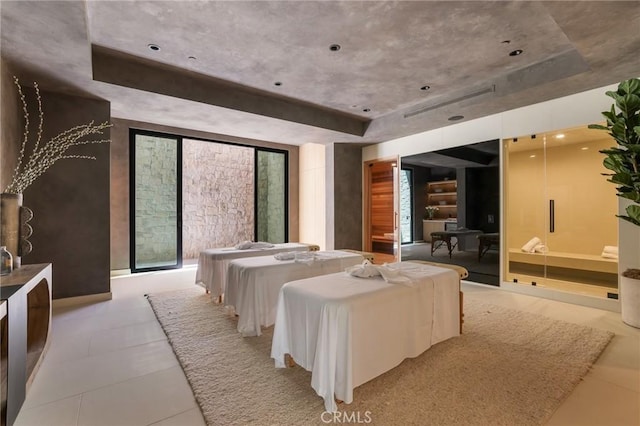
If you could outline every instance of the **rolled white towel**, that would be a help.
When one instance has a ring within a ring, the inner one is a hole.
[[[234,246],[234,248],[241,250],[249,249],[253,243],[250,241],[242,241]]]
[[[259,242],[243,241],[235,246],[235,248],[240,250],[255,249],[271,248],[275,246],[274,245],[270,243],[264,242]]]
[[[306,252],[296,252],[295,255],[295,262],[298,263],[303,263],[307,265],[311,265],[315,262],[316,254],[317,253],[313,252],[308,251]]]
[[[526,243],[521,249],[524,252],[532,253],[535,252],[535,248],[538,244],[542,244],[542,242],[538,237],[534,237]]]
[[[607,252],[603,251],[601,255],[603,258],[614,259],[618,260],[618,254],[614,253]]]
[[[546,253],[549,251],[548,247],[541,243],[534,247],[534,252],[539,253]]]
[[[287,260],[294,260],[296,256],[296,252],[295,251],[292,251],[288,252],[282,252],[274,254],[275,259],[284,261]]]
[[[380,271],[368,260],[364,260],[362,264],[361,264],[346,268],[345,271],[349,275],[362,278],[369,278],[381,275]]]
[[[616,246],[604,246],[603,251],[603,253],[614,254],[617,256],[619,253],[618,247]]]

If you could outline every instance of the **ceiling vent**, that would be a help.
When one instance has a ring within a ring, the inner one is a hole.
[[[479,96],[490,93],[494,93],[496,89],[495,85],[470,93],[461,96],[456,98],[452,99],[436,104],[424,107],[414,111],[404,114],[405,119],[436,109],[449,105],[473,98]]]

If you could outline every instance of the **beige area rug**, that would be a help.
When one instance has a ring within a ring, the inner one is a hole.
[[[586,373],[612,338],[612,333],[549,319],[544,317],[465,299],[465,326],[463,335],[438,344],[416,358],[406,360],[396,368],[354,390],[354,403],[339,405],[343,412],[342,423],[355,422],[384,425],[540,425],[548,419]],[[301,368],[276,369],[270,357],[272,327],[259,337],[242,338],[236,330],[236,320],[226,314],[222,306],[213,304],[200,288],[149,295],[149,300],[185,372],[208,425],[245,424],[276,425],[327,424],[323,421],[331,420],[327,412],[323,417],[324,403],[310,386],[311,374]]]

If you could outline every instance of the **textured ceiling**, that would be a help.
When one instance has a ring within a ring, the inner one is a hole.
[[[447,118],[458,114],[468,120],[640,76],[640,2],[414,1],[399,2],[339,1],[235,1],[60,1],[1,1],[2,56],[16,66],[23,78],[36,79],[42,88],[103,98],[111,102],[112,116],[239,137],[292,144],[343,142],[378,142],[452,124]],[[516,49],[523,49],[521,56],[508,55]],[[156,51],[149,49],[149,43],[161,47]],[[337,52],[330,49],[332,44],[341,45]]]

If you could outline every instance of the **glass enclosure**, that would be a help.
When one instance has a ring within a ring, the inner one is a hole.
[[[614,187],[600,174],[606,171],[602,165],[603,157],[599,150],[612,147],[612,139],[604,132],[585,127],[541,134],[515,137],[503,141],[506,245],[505,280],[514,282],[601,297],[610,297],[617,292],[617,199]]]
[[[182,265],[181,237],[181,140],[176,137],[161,136],[139,132],[132,135],[131,190],[131,271],[178,268]]]

